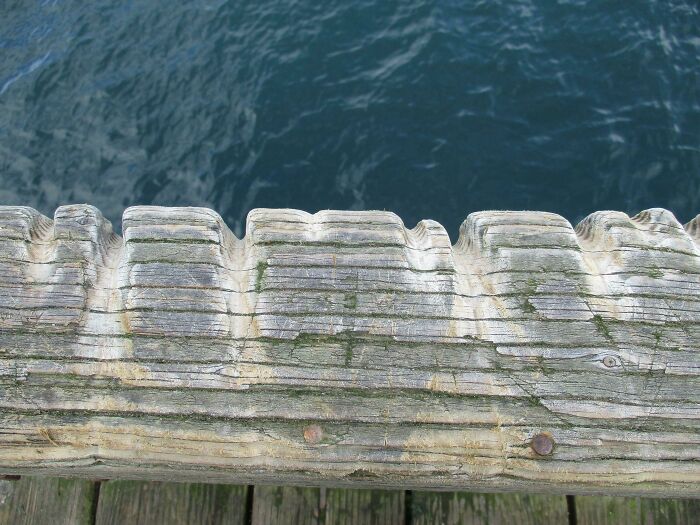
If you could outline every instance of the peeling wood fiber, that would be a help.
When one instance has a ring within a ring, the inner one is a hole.
[[[426,219],[409,231],[394,213],[255,209],[249,213],[245,238],[237,239],[214,211],[201,208],[132,207],[124,211],[122,239],[94,206],[74,205],[57,208],[53,221],[28,207],[0,207],[0,473],[107,478],[482,490],[680,496],[700,496],[700,220],[682,226],[666,209],[649,209],[631,218],[621,212],[595,212],[574,229],[563,217],[541,212],[479,212],[467,217],[453,246],[442,225]]]

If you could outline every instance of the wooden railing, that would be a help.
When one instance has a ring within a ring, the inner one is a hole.
[[[454,246],[439,223],[425,220],[409,231],[393,213],[324,211],[313,215],[293,210],[252,210],[244,239],[237,239],[214,211],[200,208],[135,207],[124,211],[122,239],[94,207],[82,205],[59,207],[52,221],[29,208],[0,206],[0,474],[256,483],[598,494],[655,495],[669,497],[700,496],[700,264],[697,221],[682,227],[669,211],[653,208],[632,218],[614,211],[590,215],[575,229],[559,215],[536,212],[485,212],[469,215]]]

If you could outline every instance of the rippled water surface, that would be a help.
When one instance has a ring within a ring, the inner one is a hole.
[[[695,0],[632,1],[534,0],[435,1],[351,0],[239,0],[225,1],[5,0],[0,6],[0,204],[29,204],[50,215],[59,204],[82,202],[94,203],[117,225],[124,207],[135,204],[193,205],[214,207],[239,235],[244,228],[246,214],[252,207],[294,207],[313,212],[325,208],[394,210],[411,228],[421,217],[441,220],[453,237],[468,212],[485,209],[538,209],[559,212],[574,223],[595,209],[618,209],[632,213],[649,206],[665,206],[685,222],[700,211],[700,6]]]

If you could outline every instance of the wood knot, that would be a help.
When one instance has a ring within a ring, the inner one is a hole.
[[[605,367],[612,368],[619,366],[619,363],[617,359],[613,356],[608,355],[610,356],[605,356],[602,361]]]
[[[532,438],[530,445],[532,449],[537,455],[544,456],[550,455],[553,452],[555,443],[551,435],[547,433],[539,433]]]
[[[323,436],[323,432],[320,426],[316,424],[312,424],[304,428],[303,435],[304,439],[307,443],[316,444],[321,441]]]

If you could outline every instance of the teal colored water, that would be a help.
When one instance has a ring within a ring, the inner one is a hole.
[[[98,206],[118,226],[123,208],[133,204],[193,205],[214,207],[239,235],[244,229],[246,213],[253,207],[293,207],[313,212],[323,208],[393,210],[411,227],[423,217],[441,221],[453,237],[468,212],[486,209],[534,209],[558,212],[574,223],[596,209],[616,209],[632,213],[651,206],[668,207],[684,222],[700,211],[700,5],[695,0],[621,1],[450,0],[418,1],[370,0],[236,0],[226,1],[4,0],[0,6],[0,203],[32,205],[48,215],[61,203],[87,202]]]

